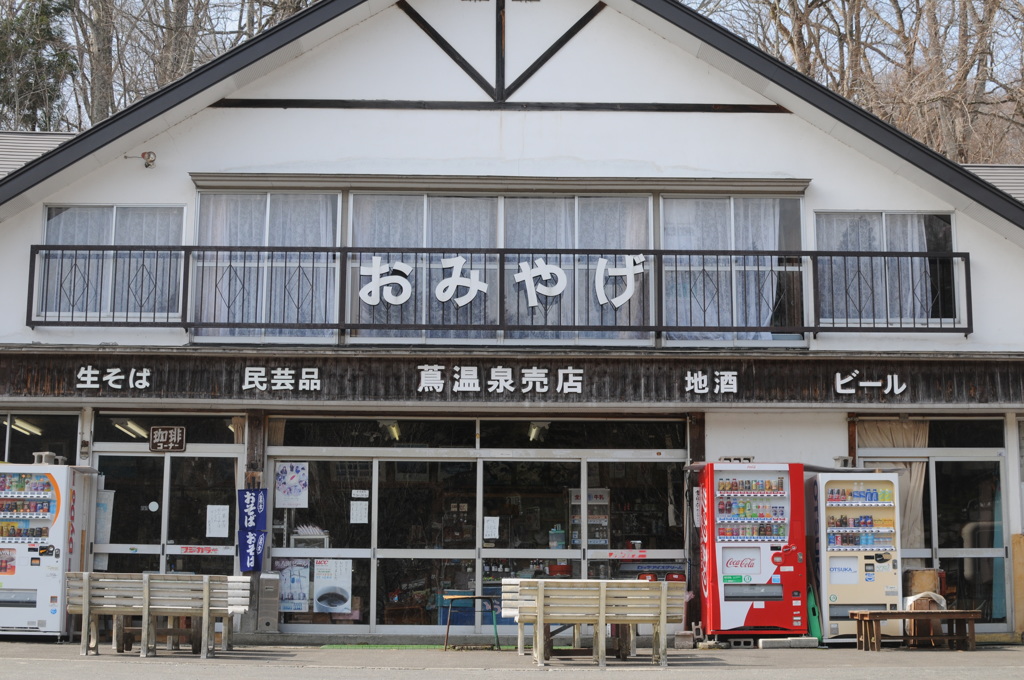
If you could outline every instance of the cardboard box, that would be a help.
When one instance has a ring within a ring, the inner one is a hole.
[[[911,596],[926,592],[930,592],[942,594],[940,583],[940,579],[939,570],[935,569],[906,570],[903,575],[903,592],[904,596]]]

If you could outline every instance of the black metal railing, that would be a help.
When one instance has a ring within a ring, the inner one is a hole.
[[[594,250],[317,248],[32,246],[27,319],[28,326],[98,326],[183,327],[202,335],[238,335],[329,336],[342,331],[361,338],[465,338],[560,339],[569,337],[628,339],[658,333],[668,340],[719,339],[766,339],[826,331],[972,332],[969,257],[964,253],[772,251],[654,251]]]

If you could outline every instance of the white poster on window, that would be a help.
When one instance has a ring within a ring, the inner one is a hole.
[[[225,538],[229,536],[230,523],[229,520],[230,506],[226,505],[207,505],[206,538]]]
[[[351,597],[352,561],[340,559],[315,559],[314,564],[314,571],[313,584],[315,590],[314,601],[314,612],[320,612],[346,614],[351,612]]]
[[[310,568],[310,558],[303,559],[274,559],[273,564],[274,570],[280,572],[279,612],[309,612]]]
[[[307,462],[277,462],[275,473],[275,498],[274,505],[278,508],[308,508],[308,480],[309,467]]]

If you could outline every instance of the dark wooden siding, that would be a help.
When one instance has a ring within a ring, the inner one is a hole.
[[[689,408],[715,404],[786,404],[889,405],[896,407],[915,405],[1024,406],[1024,360],[1005,359],[991,360],[884,358],[796,358],[704,356],[583,355],[559,354],[528,356],[462,353],[348,355],[280,352],[272,354],[202,354],[192,350],[148,354],[100,350],[60,353],[10,353],[0,356],[0,396],[15,398],[49,398],[74,399],[143,398],[181,401],[219,399],[238,401],[332,403],[389,402],[499,406],[542,403],[557,406],[593,404],[652,406],[682,405]],[[319,369],[320,391],[242,389],[246,367]],[[500,366],[512,368],[518,384],[521,369],[536,367],[550,370],[550,387],[547,393],[489,393],[485,388],[490,369]],[[119,390],[101,381],[99,389],[78,388],[78,370],[89,365],[98,370],[120,369],[126,377]],[[453,392],[450,378],[454,366],[477,366],[484,388],[479,392]],[[441,392],[418,391],[421,364],[443,365],[446,384]],[[584,370],[581,393],[557,394],[555,387],[557,370],[570,367]],[[714,391],[715,372],[736,372],[736,393]],[[687,373],[703,373],[710,380],[708,393],[687,390]],[[130,370],[150,369],[149,388],[137,389],[127,385]],[[843,387],[857,387],[852,395],[837,392],[836,375],[847,377],[856,371],[859,375]],[[882,381],[882,387],[858,387],[858,381]],[[883,389],[892,376],[901,393]]]

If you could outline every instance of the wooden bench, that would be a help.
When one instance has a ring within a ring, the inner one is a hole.
[[[881,621],[896,619],[907,621],[927,620],[932,621],[947,620],[947,630],[945,634],[941,633],[941,625],[935,627],[940,631],[929,634],[904,634],[903,639],[904,645],[914,641],[947,642],[951,649],[975,650],[975,621],[981,618],[982,612],[978,610],[904,610],[874,611],[858,610],[850,612],[850,617],[857,622],[857,649],[868,651],[881,651]]]
[[[214,628],[217,619],[223,620],[222,647],[230,650],[230,616],[247,611],[250,599],[251,579],[247,576],[175,574],[145,574],[72,572],[67,575],[67,612],[82,616],[82,655],[98,654],[99,616],[111,616],[113,620],[113,646],[117,652],[131,649],[131,638],[125,629],[125,618],[133,616],[141,617],[140,657],[155,655],[157,633],[165,633],[176,640],[186,635],[192,644],[192,650],[205,658],[213,652]],[[168,617],[169,628],[156,629],[156,617]],[[189,621],[190,628],[174,627],[174,620]]]
[[[549,624],[594,625],[593,655],[600,666],[606,666],[606,650],[605,625],[612,624],[634,627],[638,624],[651,624],[654,628],[652,662],[667,667],[666,625],[670,623],[683,623],[686,600],[686,583],[606,580],[502,579],[502,617],[515,617],[518,627],[518,649],[523,654],[525,624],[533,624],[533,655],[537,664],[543,666],[550,653],[546,638]]]

